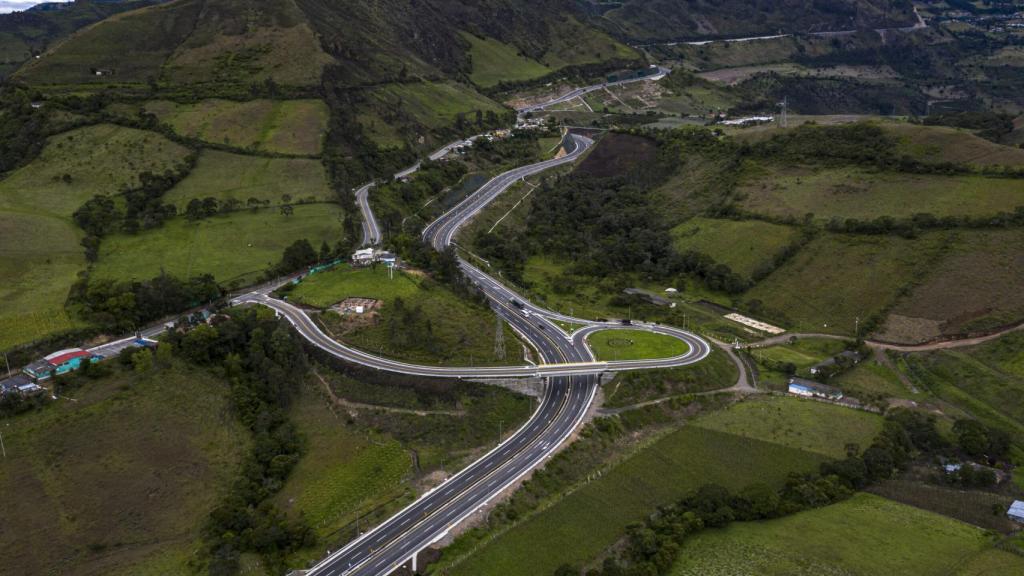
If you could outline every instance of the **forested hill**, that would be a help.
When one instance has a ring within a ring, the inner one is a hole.
[[[627,0],[616,3],[588,1],[581,4],[600,18],[594,20],[623,38],[636,42],[652,42],[706,38],[723,38],[785,33],[798,33],[911,26],[917,21],[911,0],[772,0],[768,1],[732,0]]]

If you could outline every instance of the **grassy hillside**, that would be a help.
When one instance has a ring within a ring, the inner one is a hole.
[[[475,85],[486,88],[504,81],[513,81],[528,80],[546,75],[552,70],[543,64],[525,57],[514,47],[491,38],[480,38],[471,34],[465,33],[461,36],[471,45],[470,54],[472,61],[472,72],[470,77]]]
[[[820,219],[837,218],[873,219],[882,216],[905,218],[917,213],[930,213],[938,217],[956,215],[979,216],[993,215],[1024,204],[1024,191],[1017,180],[969,175],[951,176],[878,172],[854,167],[822,168],[780,166],[748,171],[739,190],[744,197],[740,204],[744,209],[773,216],[791,216],[799,218],[810,212]]]
[[[1020,279],[1024,277],[1024,233],[1019,230],[1001,230],[997,231],[966,231],[961,233],[948,254],[894,308],[879,336],[886,339],[903,342],[918,342],[943,336],[990,329],[1020,321],[1024,316],[1024,296],[1020,289]]]
[[[318,160],[310,159],[270,158],[243,155],[207,149],[200,156],[196,166],[190,174],[164,196],[165,202],[175,205],[181,214],[191,199],[213,197],[222,201],[232,199],[238,200],[244,207],[250,198],[268,202],[275,206],[283,203],[282,196],[287,194],[293,203],[306,200],[329,201],[335,198],[328,185],[324,167]]]
[[[179,365],[142,374],[125,371],[66,392],[76,401],[61,400],[46,409],[17,416],[4,422],[3,435],[7,456],[0,468],[0,486],[9,496],[3,505],[5,528],[0,538],[6,552],[0,560],[0,571],[7,573],[118,574],[183,573],[198,541],[201,524],[234,474],[248,443],[248,436],[228,409],[228,386],[203,372]]]
[[[675,500],[706,483],[716,483],[738,490],[753,482],[753,478],[771,485],[780,485],[790,473],[814,469],[823,458],[819,455],[756,439],[745,438],[699,426],[689,426],[661,438],[537,514],[524,519],[471,553],[465,560],[455,564],[448,573],[455,575],[487,575],[550,574],[562,563],[586,564],[616,542],[630,522],[639,521],[658,506]],[[436,566],[435,573],[441,573],[449,565],[443,561]]]
[[[950,162],[981,166],[1009,166],[1018,167],[1024,165],[1024,149],[998,144],[980,137],[967,130],[940,126],[927,126],[908,124],[884,124],[885,130],[898,138],[900,152],[925,162]]]
[[[155,133],[109,125],[97,125],[71,131],[50,138],[40,155],[28,165],[11,173],[0,182],[0,234],[5,240],[0,243],[0,265],[5,281],[0,288],[0,299],[6,304],[0,308],[0,350],[77,326],[63,310],[71,286],[85,266],[83,249],[79,243],[83,235],[71,219],[72,212],[94,194],[115,194],[125,187],[137,184],[139,174],[145,171],[160,173],[181,163],[190,151]]]
[[[709,255],[717,262],[727,265],[736,273],[749,277],[761,267],[770,264],[776,255],[798,238],[798,233],[794,228],[758,221],[717,220],[705,218],[693,218],[673,228],[672,232],[676,249],[682,253],[691,250]]]
[[[103,239],[99,259],[94,268],[93,277],[124,280],[152,278],[162,271],[181,278],[211,273],[221,284],[256,280],[262,272],[279,262],[284,249],[296,240],[307,239],[317,248],[325,241],[332,246],[342,239],[342,210],[335,204],[295,205],[293,215],[287,216],[272,208],[252,212],[248,210],[216,216],[193,223],[181,218],[168,221],[163,227],[130,235],[119,234]]]
[[[320,155],[324,135],[326,131],[329,111],[321,100],[266,100],[260,99],[243,102],[213,99],[201,101],[195,104],[180,104],[168,101],[153,101],[146,104],[144,110],[157,116],[160,121],[170,124],[176,132],[208,142],[283,154]]]
[[[711,574],[746,574],[781,575],[842,574],[852,576],[895,573],[920,575],[977,574],[1008,574],[1024,569],[1024,560],[1017,555],[1011,558],[992,549],[993,541],[983,530],[948,518],[866,494],[858,494],[847,501],[780,519],[757,522],[737,522],[723,529],[706,531],[689,538],[684,544],[672,576],[689,576]],[[991,571],[981,570],[983,562]]]
[[[673,1],[669,0],[627,0],[603,15],[610,28],[637,41],[658,41],[705,37],[736,37],[824,30],[847,30],[859,27],[877,27],[908,26],[915,22],[911,3],[907,1],[887,2],[880,0],[843,0],[826,3],[803,1],[752,4],[748,2],[733,0],[710,3],[700,0]]]
[[[786,321],[793,331],[821,332],[854,335],[856,318],[860,318],[862,329],[868,319],[883,312],[895,301],[902,291],[925,273],[936,254],[944,245],[943,234],[939,233],[912,240],[882,236],[863,237],[825,234],[807,245],[794,257],[743,295],[746,302],[759,301],[770,318]]]
[[[847,453],[846,446],[850,444],[867,447],[882,430],[882,418],[874,414],[856,411],[843,407],[788,397],[768,397],[748,400],[702,418],[696,424],[701,427],[782,445],[838,459],[844,458]]]
[[[0,76],[4,76],[34,55],[40,53],[49,46],[77,30],[117,13],[142,7],[155,3],[156,0],[113,1],[79,0],[67,4],[56,10],[30,10],[0,15]]]
[[[284,85],[313,85],[318,82],[322,69],[331,59],[324,54],[302,14],[291,0],[179,0],[172,2],[118,15],[78,32],[20,70],[16,76],[26,82],[42,84],[99,83],[143,83],[153,81],[178,84],[213,83],[246,86],[269,79]]]

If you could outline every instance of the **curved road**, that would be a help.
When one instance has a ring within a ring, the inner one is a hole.
[[[603,372],[687,365],[704,359],[710,352],[710,345],[698,336],[672,327],[634,323],[630,328],[648,330],[680,338],[688,344],[687,352],[675,358],[597,363],[585,340],[587,334],[596,330],[623,327],[619,324],[599,323],[566,317],[537,307],[461,258],[460,267],[490,299],[494,311],[539,352],[542,364],[498,367],[440,367],[415,365],[377,356],[343,345],[324,334],[300,308],[268,296],[265,289],[237,297],[233,302],[267,305],[290,321],[298,332],[313,344],[346,361],[405,374],[465,378],[544,376],[548,382],[540,406],[527,422],[488,453],[375,528],[331,554],[306,573],[318,576],[382,576],[415,558],[418,552],[447,535],[449,531],[547,459],[578,427],[590,407]],[[594,142],[588,138],[569,133],[563,142],[568,153],[562,157],[514,169],[497,176],[425,228],[423,238],[440,251],[448,248],[457,230],[518,179],[577,160]],[[357,190],[357,199],[364,216],[364,241],[368,244],[380,243],[380,234],[367,199],[372,183]],[[569,336],[554,320],[569,320],[586,326]],[[440,158],[458,141],[434,153]],[[414,173],[417,165],[400,174]]]

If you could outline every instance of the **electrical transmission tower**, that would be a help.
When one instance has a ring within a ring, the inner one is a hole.
[[[779,122],[779,126],[782,128],[788,127],[788,119],[787,115],[788,109],[788,97],[784,97],[781,102],[777,103],[781,110]]]
[[[496,315],[495,341],[494,344],[494,355],[496,360],[504,360],[506,357],[503,323],[501,316]]]

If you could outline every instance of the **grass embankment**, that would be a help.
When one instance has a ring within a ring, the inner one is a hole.
[[[809,213],[822,220],[832,218],[869,220],[880,217],[906,218],[918,213],[929,213],[938,217],[951,216],[989,216],[1024,204],[1024,193],[1018,180],[970,175],[945,176],[940,175],[879,172],[858,167],[827,168],[810,167],[798,168],[788,167],[749,168],[738,191],[745,196],[740,205],[746,210],[773,216],[802,218]]]
[[[635,360],[657,358],[667,358],[681,355],[687,352],[689,347],[686,343],[675,337],[639,330],[614,329],[596,332],[588,336],[587,340],[597,359],[601,361],[614,360]]]
[[[413,483],[437,469],[457,470],[463,461],[496,442],[499,430],[507,434],[527,419],[532,404],[529,399],[497,387],[458,381],[434,381],[427,383],[410,379],[404,383],[376,383],[347,377],[320,366],[309,379],[291,410],[291,417],[306,439],[306,452],[275,501],[291,515],[303,514],[326,543],[353,537],[357,515],[364,529],[408,502],[419,488]],[[338,399],[358,404],[331,406],[324,382]],[[299,554],[312,560],[323,556],[323,550],[306,550]]]
[[[144,107],[145,111],[156,115],[159,120],[168,124],[178,133],[208,142],[283,154],[310,155],[320,154],[330,112],[321,100],[253,100],[245,102],[212,99],[190,104],[181,104],[169,101],[150,101]]]
[[[672,231],[675,248],[682,253],[690,250],[708,255],[717,262],[727,265],[736,273],[748,278],[762,266],[770,265],[776,255],[798,238],[798,231],[792,228],[760,221],[717,220],[697,217],[677,226]]]
[[[352,424],[344,414],[332,410],[315,383],[304,387],[289,414],[305,438],[307,449],[282,490],[276,497],[276,502],[288,513],[304,515],[319,536],[326,537],[353,521],[356,514],[390,502],[403,494],[406,488],[403,482],[412,471],[411,457],[397,440],[381,435],[372,435]]]
[[[1009,574],[1024,570],[1024,558],[992,549],[992,540],[983,530],[945,517],[871,495],[861,493],[844,502],[774,520],[755,522],[736,522],[723,529],[705,531],[690,538],[684,544],[672,576],[723,574],[797,575],[838,574],[859,575],[890,574],[940,575]]]
[[[428,277],[403,271],[396,271],[392,280],[385,266],[354,269],[346,266],[308,278],[292,291],[289,297],[297,302],[324,309],[349,297],[360,297],[380,300],[379,320],[349,328],[333,313],[326,315],[325,321],[335,337],[347,343],[366,350],[414,362],[441,363],[451,365],[520,364],[521,352],[517,339],[507,326],[503,328],[507,359],[496,358],[494,353],[495,317],[490,310],[470,302]]]
[[[618,374],[615,379],[604,385],[604,407],[617,407],[630,406],[648,401],[695,393],[727,388],[735,384],[738,377],[738,370],[730,358],[718,348],[714,348],[709,356],[700,362],[692,365],[669,369],[633,371]]]
[[[946,233],[939,232],[909,240],[891,236],[859,236],[824,234],[809,243],[791,259],[742,296],[747,302],[760,301],[769,321],[781,322],[793,331],[854,335],[859,317],[862,336],[868,319],[881,314],[894,303],[904,289],[923,276],[946,247]]]
[[[0,467],[0,488],[6,496],[3,508],[4,531],[0,535],[5,552],[0,559],[0,572],[14,574],[155,574],[184,573],[198,540],[200,527],[230,481],[248,448],[249,436],[229,410],[228,385],[203,372],[179,364],[141,374],[120,372],[64,393],[76,401],[63,399],[44,409],[11,418],[4,423],[3,436],[7,456]]]
[[[704,484],[715,483],[737,490],[759,481],[779,487],[790,473],[814,469],[828,454],[842,452],[847,441],[866,446],[880,426],[880,418],[818,403],[771,399],[755,403],[740,404],[696,420],[691,425],[663,437],[539,513],[529,517],[488,542],[450,570],[450,575],[519,575],[550,574],[562,563],[585,565],[618,540],[629,523],[640,520],[662,505],[673,501]],[[816,432],[806,439],[788,431],[785,425],[792,417]],[[849,431],[843,438],[828,434],[832,428]],[[756,438],[715,430],[733,428]],[[762,409],[779,411],[766,419]],[[434,574],[448,566],[443,562],[436,566]],[[802,451],[795,446],[807,446],[817,452]]]
[[[526,80],[540,77],[550,73],[551,69],[543,64],[524,56],[514,47],[491,38],[482,38],[469,33],[462,33],[462,38],[471,44],[470,53],[473,65],[470,78],[474,84],[483,88],[494,86],[503,81],[510,82]]]
[[[241,211],[193,222],[180,218],[169,221],[159,228],[132,235],[119,234],[104,239],[93,274],[93,278],[109,278],[122,280],[151,278],[163,271],[182,278],[211,273],[219,282],[227,284],[254,280],[267,269],[279,262],[284,249],[296,240],[307,239],[317,249],[324,240],[332,246],[342,239],[342,210],[333,204],[295,205],[293,215],[287,217],[274,208],[255,211]]]
[[[138,183],[138,175],[145,171],[161,173],[178,165],[189,154],[188,150],[155,133],[104,124],[73,130],[50,138],[38,157],[25,167],[12,172],[0,182],[0,238],[0,271],[4,278],[0,293],[0,350],[76,326],[76,322],[64,312],[63,307],[70,288],[85,265],[84,251],[79,242],[83,234],[70,219],[74,211],[94,194],[112,194]]]
[[[302,201],[313,201],[320,202],[333,200],[335,196],[328,184],[324,167],[318,160],[256,157],[206,149],[199,157],[197,164],[190,174],[164,196],[164,202],[175,205],[181,214],[191,199],[213,197],[222,202],[231,199],[239,201],[244,208],[250,198],[268,202],[272,205],[281,205],[285,194],[290,195],[290,204]]]

